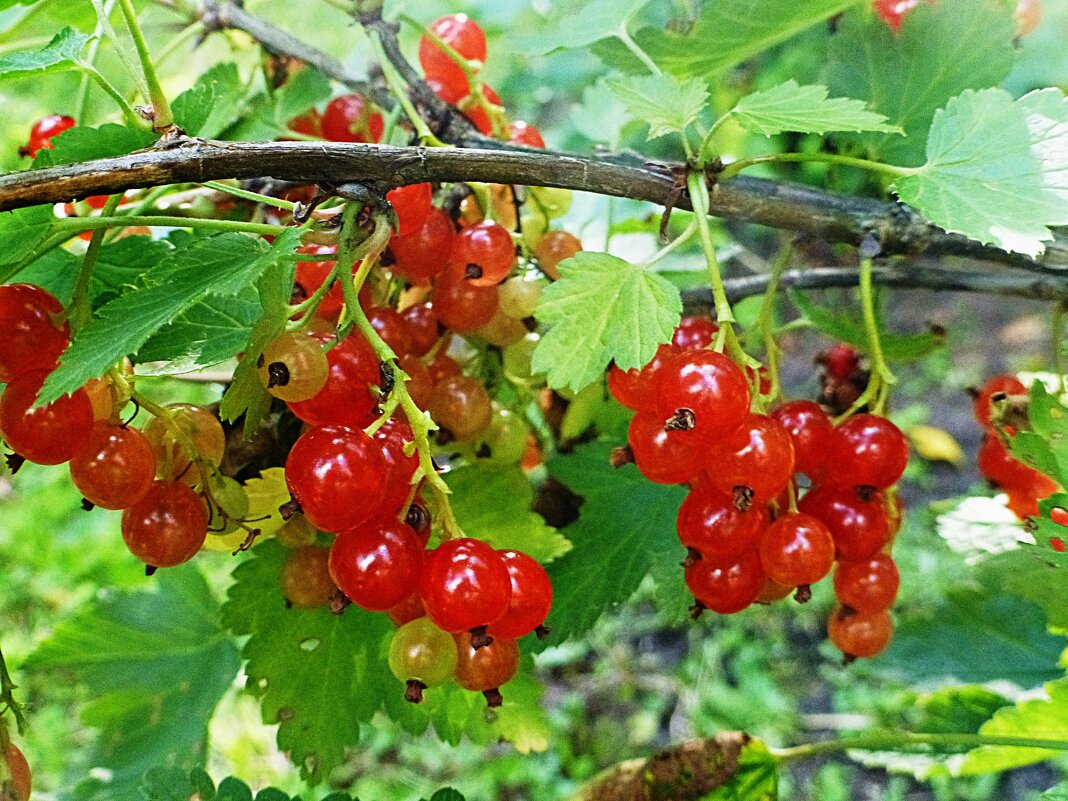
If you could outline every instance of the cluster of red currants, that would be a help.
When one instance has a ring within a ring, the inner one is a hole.
[[[766,414],[751,412],[751,386],[761,398],[760,376],[747,374],[725,355],[709,349],[717,329],[712,320],[684,318],[671,343],[663,346],[645,368],[627,371],[611,368],[607,385],[618,402],[636,411],[627,436],[636,466],[650,481],[688,484],[690,491],[679,511],[676,529],[689,555],[684,563],[686,582],[696,600],[695,614],[707,608],[722,614],[739,612],[753,603],[777,601],[796,589],[797,600],[808,600],[811,585],[828,575],[837,560],[835,591],[840,603],[829,621],[829,638],[849,657],[871,657],[887,647],[892,629],[888,610],[898,590],[898,571],[887,552],[900,514],[883,493],[900,480],[908,459],[907,439],[889,420],[871,414],[855,414],[836,427],[824,409],[816,403],[800,400],[783,403]],[[797,473],[806,475],[812,485],[798,503]]]
[[[992,402],[1010,395],[1026,395],[1028,391],[1026,386],[1014,376],[1002,375],[989,379],[975,397],[973,403],[974,416],[985,431],[983,442],[978,453],[977,463],[980,474],[996,487],[1008,494],[1008,508],[1021,519],[1039,515],[1038,500],[1049,496],[1057,491],[1057,484],[1051,478],[1014,458],[1005,445],[1016,432],[1010,424],[996,428],[991,418]]]
[[[168,567],[187,561],[202,547],[209,529],[211,503],[200,496],[207,493],[208,462],[217,467],[222,457],[226,438],[218,419],[204,407],[179,403],[165,409],[141,431],[121,422],[115,388],[108,379],[94,379],[73,393],[36,409],[33,405],[43,385],[69,343],[70,331],[59,300],[43,289],[24,283],[0,286],[0,330],[7,340],[0,361],[0,380],[8,385],[0,398],[0,435],[17,456],[9,460],[15,468],[24,460],[47,465],[68,463],[73,482],[86,499],[86,506],[123,510],[122,535],[131,552],[151,567]]]

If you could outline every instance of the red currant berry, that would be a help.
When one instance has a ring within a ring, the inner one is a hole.
[[[889,613],[885,610],[871,614],[866,614],[839,606],[832,614],[828,622],[828,634],[832,643],[848,657],[859,658],[867,658],[875,656],[885,650],[891,639],[893,625]]]
[[[439,547],[427,554],[420,581],[420,594],[431,620],[443,630],[455,633],[475,629],[495,623],[507,613],[511,595],[511,580],[508,569],[500,555],[487,543],[469,537],[444,541]]]
[[[0,798],[11,799],[11,801],[28,801],[32,787],[32,779],[30,767],[23,753],[14,743],[8,742],[5,751],[2,755],[7,767],[9,778],[0,781]]]
[[[819,479],[827,469],[830,446],[834,432],[833,424],[824,410],[816,403],[804,400],[796,400],[782,404],[771,411],[770,416],[782,424],[789,434],[794,448],[795,462],[794,469],[814,480]]]
[[[650,362],[640,369],[632,369],[624,371],[614,365],[608,371],[607,386],[614,399],[624,406],[635,411],[649,410],[655,403],[655,376],[660,369],[677,351],[669,344],[661,344]]]
[[[123,509],[135,503],[145,495],[153,482],[156,470],[155,454],[147,438],[137,429],[98,422],[93,428],[87,444],[70,462],[70,471],[73,482],[84,497],[96,506],[107,509]]]
[[[375,143],[380,142],[384,131],[384,120],[382,114],[372,110],[371,105],[364,96],[357,94],[350,94],[334,98],[327,106],[321,122],[321,135],[329,141]]]
[[[1041,23],[1042,13],[1039,0],[1018,0],[1013,14],[1017,24],[1015,35],[1018,39],[1035,31]]]
[[[807,514],[800,513],[782,515],[765,530],[761,539],[759,551],[762,566],[767,577],[782,585],[792,586],[811,585],[822,579],[830,572],[835,560],[835,544],[827,527],[817,519]]]
[[[414,591],[398,604],[388,610],[387,613],[395,626],[402,626],[411,621],[425,616],[426,612],[422,600],[417,591]]]
[[[335,266],[335,260],[319,261],[298,262],[295,271],[292,302],[300,303],[315,293],[330,276]],[[321,300],[316,310],[316,316],[325,320],[336,320],[345,304],[340,284],[335,283]],[[297,252],[312,255],[336,255],[336,246],[328,245],[319,246],[309,245],[298,248]]]
[[[433,192],[430,183],[421,183],[391,189],[386,195],[386,199],[393,208],[398,220],[398,226],[397,235],[402,237],[410,235],[420,230],[426,222],[431,212]]]
[[[319,339],[297,331],[282,334],[266,344],[257,361],[258,376],[262,385],[271,395],[285,401],[295,403],[311,399],[321,391],[327,382],[329,371],[328,359],[322,348]]]
[[[514,550],[502,550],[498,552],[508,571],[511,583],[511,594],[507,612],[503,617],[488,627],[488,634],[500,640],[514,640],[532,632],[542,626],[551,608],[553,592],[551,582],[544,568],[528,554]]]
[[[628,430],[628,441],[634,456],[635,464],[644,477],[656,483],[671,484],[688,482],[695,479],[703,468],[706,450],[701,444],[687,437],[684,431],[665,431],[663,419],[656,414],[640,412],[632,418]]]
[[[378,506],[384,488],[385,460],[376,442],[361,430],[332,425],[312,429],[299,438],[288,455],[285,471],[288,488],[299,503],[310,522],[322,531],[339,532],[356,526],[368,519]]]
[[[308,136],[318,138],[325,138],[323,132],[323,117],[314,107],[302,114],[289,120],[287,124],[287,128],[292,131]],[[291,141],[284,138],[279,141]]]
[[[89,440],[93,424],[92,404],[84,390],[80,389],[45,406],[35,409],[33,405],[47,376],[47,371],[22,372],[8,384],[0,399],[0,433],[10,448],[29,461],[40,464],[58,464],[69,461],[83,449]]]
[[[534,148],[545,148],[546,144],[539,130],[534,126],[520,120],[516,120],[509,124],[508,129],[508,139],[510,143],[515,144],[523,145]]]
[[[410,338],[410,347],[408,352],[414,357],[423,357],[432,349],[443,332],[439,322],[436,310],[430,302],[412,305],[403,312],[402,316],[407,326]]]
[[[748,490],[752,501],[765,504],[785,489],[794,472],[794,453],[790,436],[780,422],[763,415],[751,415],[740,426],[719,440],[706,465],[710,482],[724,493],[733,493],[740,487]]]
[[[746,554],[756,550],[762,533],[769,523],[766,505],[753,503],[742,510],[733,502],[732,497],[714,488],[703,480],[694,484],[693,488],[681,504],[677,517],[677,532],[682,545],[695,550],[701,554],[702,559],[719,566],[727,566],[738,563]]]
[[[193,404],[177,403],[166,407],[173,415],[173,425],[179,426],[195,447],[200,457],[217,466],[221,463],[225,451],[226,435],[218,418],[206,407]],[[194,485],[202,482],[201,471],[175,437],[170,427],[160,419],[154,417],[146,425],[143,432],[154,449],[159,476]]]
[[[559,267],[560,263],[575,256],[579,252],[583,250],[581,242],[578,237],[566,231],[560,230],[551,230],[542,235],[533,247],[533,252],[542,271],[554,281],[560,278]]]
[[[919,0],[873,0],[873,5],[877,13],[895,33],[900,32],[905,16],[919,4]]]
[[[419,408],[424,410],[428,408],[432,397],[434,382],[429,368],[418,358],[412,355],[401,356],[397,363],[400,368],[408,377],[406,388],[413,401]]]
[[[417,229],[406,235],[394,235],[390,242],[390,250],[394,259],[391,269],[413,285],[424,285],[447,268],[455,236],[455,227],[449,215],[443,210],[436,207],[431,207],[423,224]]]
[[[764,589],[765,577],[758,554],[754,551],[746,555],[739,563],[728,566],[716,566],[702,559],[694,560],[685,569],[686,584],[698,602],[706,608],[721,614],[732,614],[743,610],[753,603]]]
[[[852,346],[842,343],[836,343],[818,354],[815,361],[823,366],[828,377],[839,382],[848,381],[860,368],[861,355]]]
[[[991,400],[993,396],[1000,393],[1011,394],[1027,394],[1027,387],[1016,377],[1009,375],[999,375],[988,380],[974,399],[973,408],[976,419],[983,427],[991,427]]]
[[[441,426],[449,431],[456,440],[463,442],[472,440],[488,427],[492,419],[492,404],[484,386],[476,379],[462,375],[446,379],[434,385],[428,410],[435,421]]]
[[[889,541],[890,523],[881,492],[863,496],[853,487],[826,485],[812,488],[799,503],[799,511],[816,518],[825,525],[830,532],[834,541],[838,558],[844,560],[861,560],[871,558]]]
[[[0,352],[0,383],[6,383],[21,373],[37,370],[51,371],[56,365],[60,356],[69,343],[69,324],[56,325],[53,318],[63,312],[63,306],[55,297],[45,290],[27,283],[18,283],[0,286],[0,330],[4,337],[4,346]]]
[[[147,565],[158,568],[171,567],[188,561],[201,549],[206,538],[209,520],[206,506],[200,496],[187,485],[172,481],[155,481],[139,501],[124,510],[121,524],[122,536],[130,552]]]
[[[406,420],[392,417],[383,424],[373,436],[381,449],[386,463],[385,488],[378,510],[379,516],[395,516],[405,504],[412,491],[412,479],[419,465],[419,455],[414,452],[410,455],[405,455],[405,446],[414,441],[414,434],[410,425]]]
[[[308,609],[323,607],[331,603],[338,590],[329,570],[330,549],[313,545],[295,548],[287,557],[283,565],[280,578],[283,595],[292,606]]]
[[[889,608],[896,597],[900,582],[899,570],[893,560],[888,554],[878,553],[869,559],[856,561],[841,561],[834,574],[834,589],[836,597],[842,605],[866,614],[873,614]]]
[[[440,352],[426,365],[433,384],[436,385],[450,378],[462,375],[462,371],[460,365],[453,358],[442,352]]]
[[[692,436],[707,442],[739,427],[749,414],[750,397],[748,384],[742,371],[728,358],[720,353],[705,350],[681,353],[668,360],[657,372],[655,380],[657,410],[666,419],[685,411],[692,419]]]
[[[39,120],[32,126],[28,144],[24,148],[20,148],[20,155],[27,155],[31,158],[36,158],[38,151],[44,149],[51,149],[55,146],[51,143],[52,138],[75,126],[76,122],[74,118],[62,115],[49,115]]]
[[[384,306],[375,306],[367,311],[368,320],[379,335],[393,351],[395,355],[400,356],[407,355],[411,350],[411,335],[406,322],[402,316],[392,308]]]
[[[437,19],[428,27],[434,34],[450,46],[467,61],[485,62],[487,54],[487,45],[485,33],[477,23],[463,14],[454,14]],[[437,43],[425,35],[419,42],[418,56],[420,64],[427,78],[449,87],[449,91],[462,97],[470,92],[466,74]]]
[[[397,605],[416,590],[423,559],[423,547],[414,531],[406,525],[394,519],[378,519],[343,532],[336,538],[330,551],[329,564],[330,574],[337,585],[352,602],[365,609],[376,611],[385,611]]]
[[[362,428],[372,422],[376,398],[369,388],[381,384],[380,363],[376,354],[361,333],[355,331],[325,353],[329,370],[325,385],[316,395],[307,400],[289,404],[289,408],[297,417],[313,426],[334,425],[345,425],[355,428]],[[327,334],[316,334],[315,339],[324,344],[334,338]]]
[[[463,270],[465,278],[474,286],[485,287],[493,286],[504,280],[516,264],[516,256],[515,247],[510,234],[503,226],[491,221],[484,221],[461,230],[453,242],[450,258],[450,263],[454,269]]]
[[[719,329],[718,325],[709,318],[691,315],[682,317],[673,335],[671,345],[680,352],[706,349],[712,346]]]
[[[453,265],[440,274],[435,281],[433,302],[441,322],[449,329],[458,333],[470,333],[489,323],[497,311],[499,303],[499,294],[496,286],[483,287],[475,285],[465,278],[464,268]]]
[[[828,471],[827,478],[837,483],[886,489],[896,483],[904,473],[908,461],[909,451],[907,438],[894,424],[885,418],[869,414],[858,414],[848,419],[835,430],[829,456],[833,470]]]
[[[458,685],[469,691],[481,692],[486,696],[488,706],[492,708],[502,706],[503,700],[498,688],[509,681],[517,673],[519,662],[519,650],[515,640],[499,638],[488,644],[476,648],[472,643],[473,637],[468,631],[456,636],[458,656],[455,678]]]
[[[765,579],[765,583],[760,594],[754,603],[769,604],[782,600],[791,594],[797,588],[787,585],[782,585],[770,579]]]

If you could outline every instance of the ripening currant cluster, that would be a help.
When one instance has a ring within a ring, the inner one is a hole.
[[[920,4],[922,0],[873,0],[872,6],[877,13],[895,33],[899,33],[906,16]],[[1021,37],[1027,35],[1036,29],[1041,21],[1041,8],[1039,0],[1016,0],[1014,8],[1014,15],[1016,22],[1016,36]],[[933,4],[938,0],[926,0],[926,2]]]
[[[973,404],[974,415],[984,430],[984,438],[977,457],[977,464],[980,474],[992,484],[1008,495],[1008,508],[1022,520],[1039,514],[1038,500],[1052,495],[1058,488],[1056,482],[1046,475],[1014,458],[1006,445],[1016,433],[1010,425],[996,426],[991,415],[993,402],[1011,395],[1026,395],[1028,391],[1026,386],[1013,375],[1001,375],[990,378],[975,396]]]
[[[810,586],[827,576],[835,566],[834,587],[839,604],[828,622],[829,639],[849,658],[874,656],[887,646],[893,629],[888,610],[897,594],[900,575],[888,551],[900,520],[895,494],[886,495],[903,475],[908,459],[908,442],[896,426],[884,417],[858,412],[835,425],[825,409],[814,401],[794,400],[764,410],[768,388],[761,374],[747,374],[725,355],[710,349],[718,329],[713,320],[685,316],[670,343],[662,346],[646,367],[625,372],[613,366],[608,377],[609,390],[620,403],[637,412],[629,426],[628,441],[636,466],[648,480],[690,487],[677,516],[677,532],[689,555],[684,562],[686,583],[695,598],[695,615],[706,609],[723,614],[738,613],[755,602],[770,603],[793,593],[802,603],[810,597]],[[861,367],[858,353],[840,344],[817,359],[825,365],[824,389],[852,385]],[[798,473],[806,477],[810,485],[799,501]]]

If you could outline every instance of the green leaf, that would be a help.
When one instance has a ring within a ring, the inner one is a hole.
[[[591,443],[577,448],[571,453],[554,457],[547,465],[549,474],[584,499],[578,520],[563,530],[574,546],[571,551],[548,567],[554,588],[553,608],[548,623],[553,631],[540,648],[587,632],[603,614],[632,596],[651,569],[669,564],[682,585],[681,569],[676,566],[685,553],[673,533],[678,509],[685,494],[680,487],[655,484],[643,478],[632,464],[616,469],[609,464],[611,445],[604,443]]]
[[[664,278],[618,258],[604,253],[581,252],[559,264],[561,279],[546,288],[536,310],[537,319],[551,327],[539,343],[533,357],[533,372],[546,374],[550,386],[578,391],[594,381],[613,360],[622,369],[641,367],[652,359],[658,345],[669,341],[681,315],[682,304],[678,289]]]
[[[833,338],[851,345],[866,354],[869,349],[868,336],[863,322],[848,315],[817,304],[802,292],[792,291],[789,297],[804,318],[819,330]],[[920,334],[902,334],[880,331],[880,341],[884,355],[890,361],[913,361],[923,358],[944,345],[944,335],[930,331]]]
[[[457,790],[450,788],[444,788],[435,792],[429,801],[465,801],[464,796]]]
[[[1041,801],[1068,801],[1068,782],[1062,782],[1044,793],[1041,797]]]
[[[914,727],[915,731],[926,733],[976,733],[987,720],[998,710],[1012,703],[1002,695],[982,686],[972,685],[942,688],[920,698],[917,703],[920,718]]]
[[[1054,238],[1048,226],[1068,223],[1068,169],[1064,169],[1065,155],[1049,156],[1050,147],[1068,148],[1068,103],[1058,104],[1060,126],[1052,134],[1046,124],[1039,125],[1034,137],[1027,122],[1032,115],[1047,124],[1050,119],[1032,111],[1039,104],[1048,111],[1049,99],[1027,96],[1015,102],[1003,89],[977,91],[967,90],[936,113],[927,144],[927,163],[916,171],[897,180],[893,188],[901,200],[916,207],[932,222],[950,232],[959,233],[1006,250],[1036,256],[1043,251],[1043,242]],[[1059,172],[1046,172],[1046,166],[1061,165]]]
[[[458,522],[468,534],[488,542],[498,549],[514,549],[521,550],[540,562],[546,563],[568,552],[572,544],[555,529],[547,525],[541,516],[532,511],[534,492],[529,480],[518,466],[504,469],[476,464],[443,475],[453,493],[451,503]]]
[[[901,32],[896,34],[874,13],[849,13],[841,20],[831,46],[831,67],[827,80],[832,94],[867,100],[873,109],[887,116],[891,122],[905,130],[906,138],[881,134],[864,134],[856,137],[872,159],[912,166],[923,162],[928,130],[935,112],[966,89],[979,89],[999,85],[1012,69],[1014,58],[1012,13],[1005,5],[981,0],[941,0],[936,4],[921,3],[906,16]],[[968,20],[968,35],[961,36],[961,20]]]
[[[520,38],[518,44],[520,49],[532,55],[544,55],[557,50],[584,48],[602,39],[615,36],[639,10],[648,4],[649,0],[588,0],[572,13],[564,14],[541,33]]]
[[[18,263],[33,253],[35,248],[48,234],[56,219],[51,206],[34,206],[0,213],[0,265],[10,265]]]
[[[150,236],[129,236],[104,245],[101,249],[92,275],[91,295],[95,306],[107,301],[137,285],[140,278],[164,260],[174,250],[167,241],[154,239]]]
[[[765,136],[772,136],[785,131],[822,134],[832,131],[880,131],[894,133],[904,133],[900,127],[886,124],[886,116],[865,109],[864,101],[840,97],[828,98],[828,88],[821,85],[801,86],[792,79],[771,89],[748,94],[729,112],[742,127]]]
[[[1068,573],[1063,566],[1059,567],[1049,564],[1046,558],[1038,559],[1030,549],[1017,549],[982,562],[979,580],[984,586],[998,587],[1002,593],[1027,600],[1044,610],[1048,626],[1061,629],[1068,629]],[[1040,545],[1044,544],[1041,529],[1034,533]],[[1056,552],[1044,549],[1043,556]],[[1047,517],[1043,520],[1054,525]]]
[[[218,622],[219,609],[205,580],[193,565],[185,565],[156,573],[149,590],[109,592],[67,621],[58,626],[51,638],[42,643],[28,661],[34,671],[59,671],[86,686],[91,700],[83,707],[82,720],[100,731],[86,768],[102,768],[113,771],[107,785],[111,798],[131,798],[144,771],[160,763],[183,765],[187,769],[202,762],[206,744],[208,723],[217,704],[234,680],[239,665],[237,648]]]
[[[615,95],[627,108],[633,117],[650,125],[648,138],[652,139],[670,133],[682,133],[686,127],[697,120],[706,107],[709,99],[707,85],[703,80],[696,78],[681,81],[668,74],[644,76],[633,76],[609,81],[608,85]]]
[[[737,770],[731,779],[708,794],[702,797],[702,801],[778,801],[778,761],[769,751],[765,744],[758,740],[752,740],[743,747],[739,756]]]
[[[70,69],[78,67],[78,58],[82,50],[92,37],[81,33],[70,27],[64,27],[43,49],[35,51],[14,51],[0,57],[0,80],[24,77],[29,75]]]
[[[245,89],[241,82],[236,63],[223,63],[214,66],[199,77],[193,87],[179,95],[172,103],[172,109],[176,123],[189,135],[207,138],[216,138],[233,123],[243,100]]]
[[[1019,737],[1058,740],[1068,742],[1068,677],[1045,684],[1046,698],[1021,701],[1014,706],[1001,709],[979,731],[980,735]],[[1064,751],[1013,747],[984,746],[967,753],[957,775],[969,775],[998,772],[1060,756]]]
[[[238,635],[249,635],[241,655],[247,660],[248,690],[259,697],[265,724],[279,724],[277,736],[279,749],[288,752],[306,780],[317,784],[344,761],[346,750],[359,743],[361,727],[382,707],[409,732],[420,733],[432,725],[441,738],[455,744],[465,736],[485,745],[507,736],[520,749],[545,749],[549,728],[539,704],[540,689],[535,681],[522,673],[502,687],[504,703],[493,720],[486,717],[484,699],[451,683],[427,691],[423,704],[413,705],[403,700],[403,685],[393,677],[386,662],[387,645],[395,629],[387,616],[350,606],[339,616],[326,609],[287,608],[280,587],[280,572],[289,551],[269,540],[256,548],[251,558],[236,568],[222,620]]]
[[[104,305],[64,353],[60,365],[47,379],[37,402],[45,403],[77,389],[90,378],[99,376],[125,356],[135,353],[155,333],[207,296],[233,296],[254,280],[283,254],[292,252],[299,231],[294,229],[279,236],[270,249],[262,241],[239,234],[224,234],[194,239],[185,247],[177,249],[143,276],[142,284]]]
[[[1033,687],[1063,672],[1057,669],[1057,661],[1066,644],[1065,639],[1047,634],[1045,617],[1041,609],[1025,600],[978,590],[961,590],[952,593],[934,609],[905,618],[897,628],[890,648],[876,660],[876,664],[913,682],[951,677],[961,682],[976,683],[998,680],[1010,680],[1024,687]]]
[[[194,305],[172,323],[159,330],[138,350],[136,362],[164,361],[169,364],[152,372],[157,375],[187,372],[222,362],[245,349],[252,329],[262,313],[257,294],[251,286],[236,296],[223,298],[208,297]]]
[[[121,156],[152,146],[157,140],[157,136],[148,130],[128,127],[112,123],[107,123],[96,128],[80,126],[76,126],[63,132],[52,139],[53,148],[40,150],[34,161],[34,167],[47,167],[78,163],[95,159]]]
[[[268,97],[260,96],[250,101],[250,107],[254,109],[253,116],[239,123],[235,129],[227,132],[227,138],[242,141],[270,141],[276,139],[286,131],[290,120],[331,96],[330,81],[320,72],[310,67],[306,67],[294,75],[281,87]]]
[[[618,149],[620,131],[630,118],[625,107],[603,80],[584,89],[581,103],[576,104],[571,110],[570,119],[580,133],[593,142],[606,143],[610,149]]]
[[[764,0],[756,13],[751,0],[714,0],[703,4],[700,15],[692,28],[684,34],[668,32],[659,28],[646,28],[638,31],[635,38],[644,51],[667,72],[684,79],[701,76],[710,82],[720,73],[858,4],[859,0]],[[632,73],[649,72],[620,42],[603,42],[595,48],[595,53],[611,65]],[[864,96],[841,91],[848,96]]]

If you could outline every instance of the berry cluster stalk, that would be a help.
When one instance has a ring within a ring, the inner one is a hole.
[[[378,357],[393,373],[394,383],[381,417],[367,429],[372,434],[397,407],[401,408],[413,430],[415,450],[418,454],[420,466],[413,478],[414,483],[425,477],[427,487],[431,490],[436,514],[446,539],[465,536],[456,519],[448,499],[451,490],[438,474],[432,459],[429,434],[438,428],[426,413],[418,407],[409,395],[406,385],[409,378],[397,364],[396,355],[371,324],[359,302],[359,292],[370,271],[388,244],[390,227],[383,214],[375,216],[375,227],[368,240],[358,246],[354,244],[359,232],[357,218],[363,208],[358,204],[348,204],[344,210],[339,238],[337,264],[335,268],[340,277],[347,315],[370,344]],[[358,270],[353,275],[352,267],[359,256],[356,248],[367,250]]]
[[[17,687],[11,677],[3,655],[0,649],[0,702],[4,705],[0,712],[10,711],[14,717],[17,731],[21,734],[25,733],[27,724],[21,704],[14,699],[14,691]],[[0,732],[6,736],[6,729],[0,726]]]

